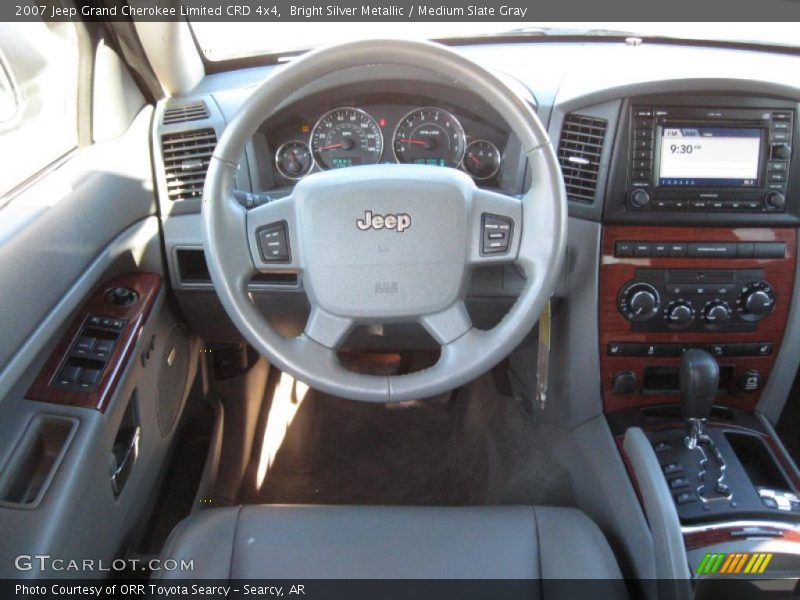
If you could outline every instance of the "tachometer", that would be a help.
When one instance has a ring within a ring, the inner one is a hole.
[[[463,128],[455,116],[443,109],[434,107],[427,107],[413,110],[401,119],[394,133],[393,144],[394,153],[398,162],[405,163],[455,167],[461,162],[465,147],[465,136]]]
[[[367,113],[360,109],[349,107],[340,107],[332,110],[322,116],[312,130],[310,144],[314,158],[322,170],[379,163],[383,150],[383,137],[377,122]]]

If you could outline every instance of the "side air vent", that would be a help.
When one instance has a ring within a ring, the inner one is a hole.
[[[601,156],[607,124],[605,120],[577,114],[570,114],[566,116],[561,134],[558,156],[563,175],[568,199],[591,203],[595,200],[596,190]]]
[[[209,118],[209,112],[205,102],[201,101],[194,102],[178,105],[171,106],[164,111],[162,122],[166,125],[193,121],[205,119]]]
[[[176,201],[202,197],[205,178],[211,156],[217,141],[214,129],[208,128],[197,130],[163,135],[161,139],[167,189],[169,200]]]

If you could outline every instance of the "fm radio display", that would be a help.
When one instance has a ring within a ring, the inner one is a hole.
[[[701,187],[757,187],[758,176],[761,148],[762,130],[758,128],[716,127],[685,127],[663,126],[661,130],[658,152],[658,182],[660,186]]]

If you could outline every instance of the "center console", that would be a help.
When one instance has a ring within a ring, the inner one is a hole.
[[[784,340],[795,283],[798,226],[800,222],[800,153],[796,147],[799,105],[791,101],[737,96],[665,94],[623,101],[605,194],[599,277],[599,345],[604,410],[629,468],[636,462],[641,472],[630,471],[646,511],[656,509],[642,494],[662,494],[671,516],[647,515],[648,519],[680,527],[692,577],[699,578],[720,574],[763,574],[768,563],[771,574],[800,571],[800,474],[768,424],[754,413]],[[624,443],[627,432],[638,429],[639,442]],[[642,446],[652,468],[641,471]],[[626,457],[626,447],[636,448],[637,460]],[[646,473],[649,479],[643,489],[639,484]]]

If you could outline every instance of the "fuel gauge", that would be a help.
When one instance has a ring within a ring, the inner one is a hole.
[[[296,140],[287,142],[281,145],[276,152],[275,157],[275,163],[278,170],[283,177],[294,180],[299,179],[306,175],[311,169],[314,162],[308,145],[304,142]]]
[[[491,142],[484,140],[474,140],[467,145],[463,161],[463,169],[473,178],[479,180],[483,180],[491,178],[498,172],[501,161],[501,156],[497,147]]]

